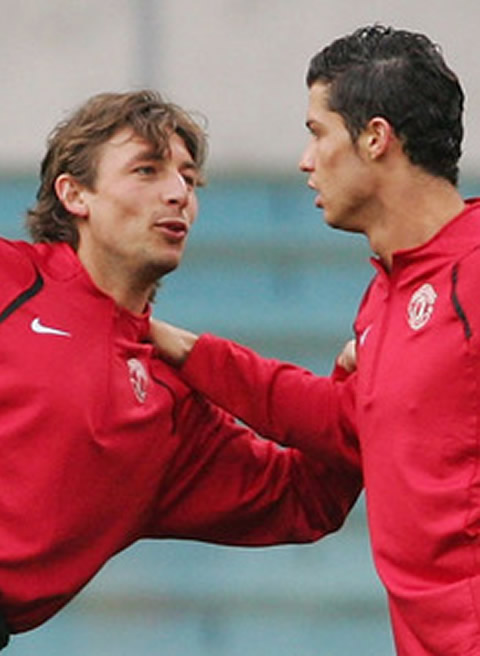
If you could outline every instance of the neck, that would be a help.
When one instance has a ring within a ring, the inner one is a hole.
[[[98,263],[89,251],[82,249],[81,242],[77,254],[77,255],[95,285],[103,292],[112,298],[117,305],[137,315],[142,314],[153,295],[156,287],[156,282],[150,278],[142,280],[140,276],[130,276],[126,266],[115,266],[102,260]]]
[[[140,315],[144,313],[147,306],[154,293],[155,286],[151,285],[148,290],[142,290],[137,292],[131,287],[121,289],[120,287],[114,288],[111,286],[107,289],[101,287],[103,291],[113,298],[117,305],[136,315]]]
[[[393,255],[396,251],[410,249],[424,244],[464,209],[464,203],[457,189],[448,181],[417,171],[417,175],[401,184],[398,179],[391,182],[391,188],[387,187],[379,197],[379,202],[374,218],[370,220],[365,233],[369,241],[372,251],[378,255],[388,269],[391,267]]]

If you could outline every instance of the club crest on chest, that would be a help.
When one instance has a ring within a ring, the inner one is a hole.
[[[147,397],[148,375],[144,365],[136,358],[129,358],[127,362],[130,382],[136,398],[141,404],[145,403]]]
[[[414,330],[419,330],[425,326],[430,319],[433,313],[435,304],[437,298],[437,294],[433,286],[429,283],[425,283],[417,290],[413,293],[408,306],[407,313],[407,319],[410,327]]]

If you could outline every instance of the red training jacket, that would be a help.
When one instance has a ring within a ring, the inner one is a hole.
[[[12,631],[22,631],[42,623],[72,598],[112,555],[141,538],[189,538],[233,545],[261,545],[311,541],[339,528],[363,485],[354,459],[334,464],[306,456],[294,449],[285,450],[259,438],[189,388],[168,365],[152,357],[153,347],[148,343],[149,315],[133,316],[94,286],[74,252],[66,244],[38,245],[0,240],[0,321],[1,349],[0,406],[2,410],[0,474],[0,606]],[[205,364],[210,376],[213,368]]]

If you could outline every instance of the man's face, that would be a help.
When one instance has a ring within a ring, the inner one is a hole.
[[[94,191],[82,189],[86,209],[85,216],[78,221],[80,239],[79,256],[97,281],[102,282],[107,275],[111,280],[115,275],[136,285],[150,284],[177,267],[181,259],[189,230],[196,217],[198,209],[196,191],[199,174],[196,166],[181,137],[173,132],[169,139],[170,155],[162,159],[153,150],[150,144],[136,135],[129,129],[122,129],[100,148]]]
[[[299,165],[301,170],[309,174],[307,185],[318,192],[315,201],[316,206],[324,210],[325,221],[334,228],[355,231],[364,231],[367,210],[373,193],[373,176],[362,143],[362,134],[354,145],[341,115],[328,109],[328,86],[322,83],[315,83],[310,89],[306,124],[310,134],[310,138]]]

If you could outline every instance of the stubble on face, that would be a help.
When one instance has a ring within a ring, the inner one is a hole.
[[[103,290],[115,297],[144,298],[155,288],[159,279],[176,269],[182,258],[189,229],[196,216],[197,206],[195,187],[195,165],[182,139],[173,133],[170,142],[170,151],[167,157],[161,157],[153,151],[150,145],[130,132],[123,131],[107,142],[100,153],[97,178],[94,191],[83,191],[88,204],[88,218],[81,222],[79,256],[94,280]]]

